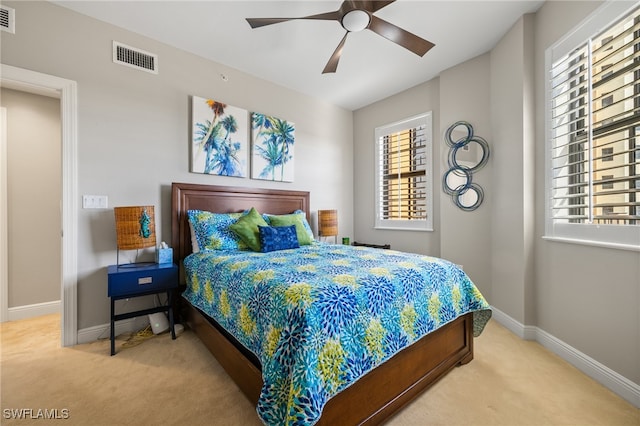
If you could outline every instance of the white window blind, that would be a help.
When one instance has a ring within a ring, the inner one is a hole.
[[[560,57],[555,56],[549,70],[550,124],[550,148],[549,211],[551,226],[567,224],[631,226],[640,224],[640,9],[636,8],[612,24],[599,26],[606,28]]]
[[[432,137],[431,114],[428,113],[376,129],[376,212],[376,227],[383,228],[432,230],[432,169],[431,165]]]

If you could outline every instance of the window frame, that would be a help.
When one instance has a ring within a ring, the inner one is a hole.
[[[610,162],[614,161],[614,151],[613,147],[604,147],[606,148],[601,148],[601,156],[600,161],[605,162]]]
[[[375,193],[374,200],[374,229],[412,231],[433,231],[433,206],[434,202],[433,189],[433,135],[432,112],[430,111],[375,128],[374,135],[374,177],[374,188]],[[426,218],[410,220],[394,219],[383,219],[380,214],[382,198],[381,190],[380,155],[380,139],[386,135],[416,127],[420,125],[425,126],[425,193],[425,204]]]
[[[601,184],[601,188],[604,189],[614,189],[614,185],[613,182],[607,182],[614,179],[614,175],[602,175],[601,177],[602,181],[608,181],[606,182],[602,182]]]
[[[564,55],[585,43],[601,32],[602,28],[607,28],[632,11],[638,6],[635,2],[630,6],[628,2],[606,2],[584,21],[562,38],[545,50],[545,206],[545,229],[543,239],[548,240],[635,251],[640,251],[640,225],[615,225],[584,223],[558,223],[553,221],[552,200],[553,175],[552,160],[553,142],[552,115],[552,91],[550,73],[555,62]]]

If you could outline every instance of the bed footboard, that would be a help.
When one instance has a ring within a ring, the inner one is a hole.
[[[457,365],[469,363],[473,358],[473,314],[467,314],[431,333],[397,354],[389,360],[376,368],[330,400],[324,408],[323,413],[318,425],[375,425],[383,422],[446,374]],[[252,403],[257,404],[262,386],[262,377],[259,367],[228,339],[223,332],[198,310],[185,301],[184,314],[188,325],[202,341]]]
[[[431,333],[376,368],[332,399],[326,405],[318,425],[353,424],[377,425],[381,423],[410,402],[422,392],[445,375],[457,365],[473,360],[473,314],[467,314]]]

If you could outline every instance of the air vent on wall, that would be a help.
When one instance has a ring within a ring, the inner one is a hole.
[[[0,30],[15,34],[15,10],[4,5],[0,5]]]
[[[113,62],[116,63],[152,73],[158,74],[158,56],[154,54],[135,48],[123,44],[113,40]]]

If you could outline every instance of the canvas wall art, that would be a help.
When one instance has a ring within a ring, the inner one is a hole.
[[[275,117],[253,112],[251,116],[252,126],[252,155],[251,178],[257,179],[286,182],[293,182],[294,174],[294,156],[295,124]]]
[[[247,169],[249,127],[248,120],[248,111],[210,99],[192,96],[192,125],[191,172],[225,176],[246,177]]]

